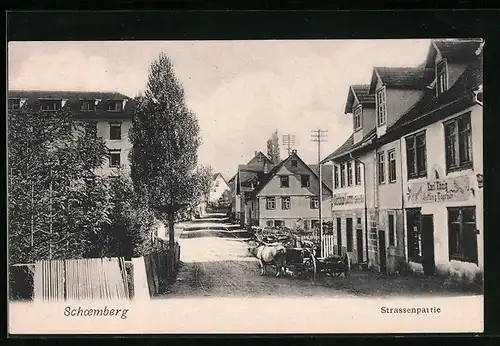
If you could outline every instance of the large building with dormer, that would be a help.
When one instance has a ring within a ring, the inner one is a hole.
[[[54,112],[64,108],[71,111],[74,119],[95,124],[95,135],[103,138],[109,150],[108,160],[97,173],[104,176],[112,176],[119,167],[130,168],[128,157],[131,146],[128,136],[128,132],[131,126],[135,107],[133,99],[119,93],[60,91],[31,91],[9,90],[8,95],[8,109],[18,109],[23,107],[50,112]]]
[[[369,266],[387,273],[409,270],[430,275],[435,273],[465,277],[470,280],[483,271],[483,225],[482,176],[483,172],[482,145],[482,40],[432,40],[428,53],[419,66],[406,68],[374,67],[370,84],[350,86],[345,111],[353,118],[353,135],[322,162],[332,161],[335,165],[333,202],[332,207],[337,245],[361,260],[359,240],[364,236],[368,240],[364,258]],[[354,236],[351,223],[359,225]]]

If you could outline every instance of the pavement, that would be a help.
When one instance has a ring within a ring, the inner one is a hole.
[[[276,278],[271,273],[261,277],[257,259],[248,251],[249,245],[244,230],[229,228],[222,224],[222,229],[213,229],[185,228],[178,241],[181,247],[181,265],[177,279],[160,298],[205,297],[293,297],[322,296],[333,297],[413,296],[417,295],[458,296],[481,294],[475,291],[465,291],[461,288],[451,287],[442,279],[436,277],[426,278],[411,276],[389,276],[367,271],[353,271],[349,277],[339,277],[321,276],[314,282],[310,279],[302,279],[290,276]]]

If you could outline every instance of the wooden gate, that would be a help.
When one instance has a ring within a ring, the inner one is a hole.
[[[35,262],[34,293],[34,300],[39,301],[80,300],[94,300],[129,299],[126,268],[123,258],[93,258],[91,259],[55,260],[44,260]]]

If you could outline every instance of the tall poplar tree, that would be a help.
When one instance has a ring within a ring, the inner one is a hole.
[[[197,152],[200,142],[198,121],[195,114],[186,107],[183,87],[175,75],[173,65],[166,54],[162,53],[151,63],[145,95],[136,99],[137,103],[136,113],[129,134],[132,145],[130,154],[131,168],[131,177],[136,191],[148,204],[160,220],[168,223],[169,244],[172,249],[174,245],[174,222],[177,215],[189,206],[199,193],[198,189],[197,162]]]
[[[267,151],[268,157],[272,162],[276,164],[280,162],[281,161],[280,156],[280,149],[279,142],[278,131],[276,130],[267,141]]]

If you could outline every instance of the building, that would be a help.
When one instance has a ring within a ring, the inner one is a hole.
[[[212,177],[212,181],[209,196],[209,202],[212,203],[217,203],[222,197],[225,192],[230,190],[228,183],[220,173],[215,173]]]
[[[308,229],[319,227],[319,192],[320,184],[318,166],[310,167],[298,156],[296,151],[292,151],[292,154],[282,161],[268,169],[263,169],[266,173],[260,177],[257,186],[251,194],[251,198],[247,202],[250,213],[251,223],[263,227],[288,227],[293,228],[297,227]],[[332,190],[331,186],[332,176],[332,165],[324,165],[322,169],[323,184],[322,189],[323,194],[322,203],[322,216],[324,221],[331,221],[331,212]]]
[[[434,72],[434,77],[424,97],[411,109],[400,117],[379,141],[380,146],[398,137],[401,141],[402,165],[402,194],[405,212],[405,231],[407,242],[407,257],[410,270],[427,274],[436,274],[464,277],[470,281],[483,271],[484,260],[483,247],[483,194],[482,181],[483,167],[482,138],[482,43],[476,40],[434,40],[430,46],[425,65]]]
[[[252,217],[251,216],[255,211],[251,209],[251,205],[246,203],[251,199],[251,193],[257,186],[259,180],[273,165],[270,159],[260,151],[255,151],[254,156],[246,165],[239,165],[237,174],[235,180],[236,178],[234,193],[234,206],[236,220],[239,221],[242,226],[250,226]]]
[[[135,104],[133,100],[126,96],[118,93],[90,92],[46,91],[28,91],[10,90],[8,94],[10,110],[25,107],[49,112],[67,109],[71,111],[74,119],[95,124],[96,135],[103,138],[109,150],[108,162],[97,173],[104,176],[114,175],[118,167],[129,168],[128,154],[131,148],[131,144],[128,139],[128,131],[132,124]]]
[[[423,64],[413,68],[374,68],[369,86],[351,86],[346,105],[346,113],[352,114],[354,131],[347,141],[322,162],[333,161],[335,165],[333,216],[336,220],[337,245],[342,247],[344,239],[351,243],[345,247],[353,249],[357,247],[351,237],[352,222],[347,219],[356,217],[358,225],[362,200],[365,205],[365,228],[368,240],[367,255],[369,265],[383,272],[392,273],[407,269],[428,274],[461,275],[470,279],[482,271],[483,244],[482,193],[482,147],[471,143],[482,143],[482,43],[477,40],[433,40]],[[356,182],[357,161],[360,161],[362,181],[359,186],[348,184],[353,170]],[[371,111],[372,94],[375,98],[375,112]],[[356,199],[363,189],[364,197]],[[352,203],[347,207],[349,197]]]
[[[344,143],[321,162],[333,161],[333,195],[332,208],[334,243],[338,254],[348,252],[353,263],[367,263],[369,255],[367,246],[368,230],[375,228],[375,197],[373,192],[375,183],[374,177],[375,173],[374,156],[373,151],[365,150],[366,146],[376,137],[375,112],[375,96],[369,93],[369,85],[352,85],[349,89],[344,113],[352,116],[353,132]]]

